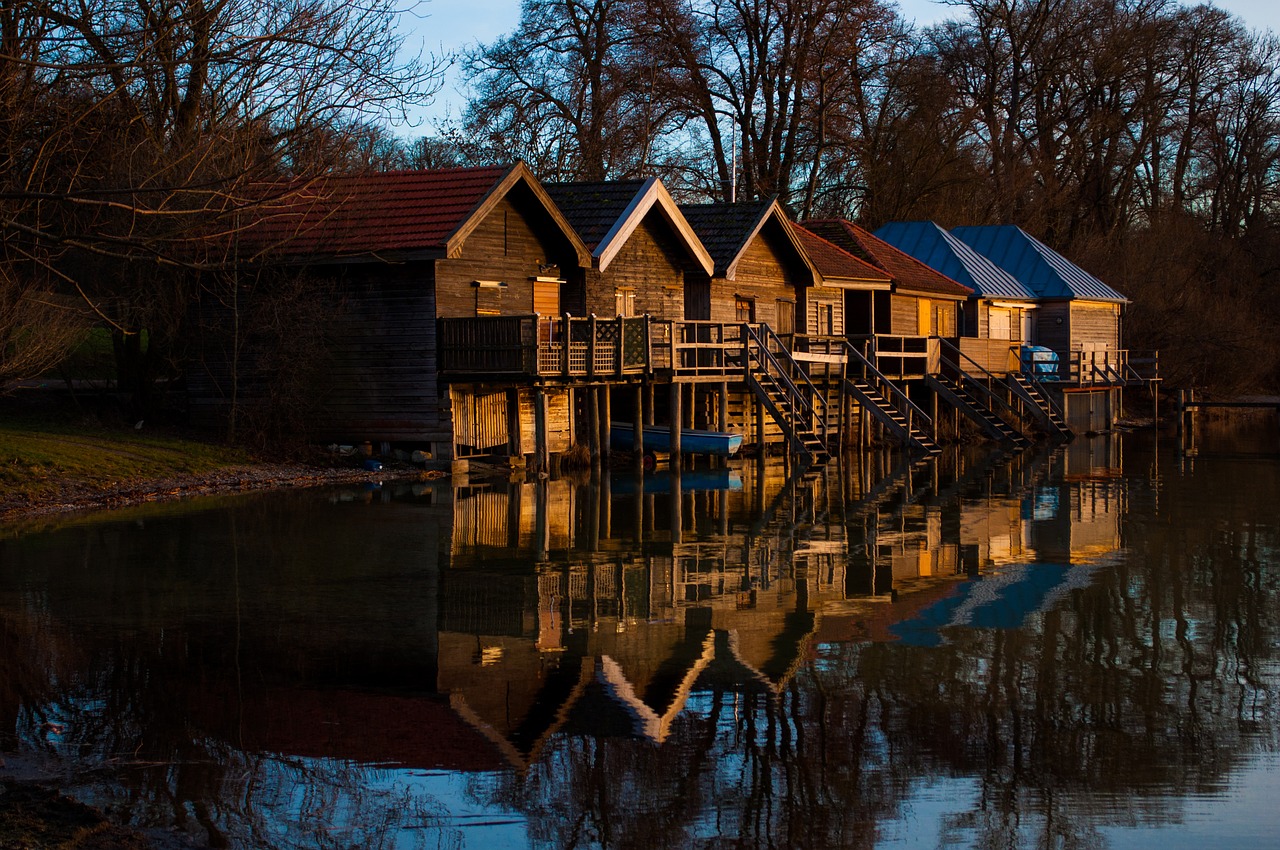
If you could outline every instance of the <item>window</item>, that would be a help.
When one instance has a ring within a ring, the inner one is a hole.
[[[740,322],[751,323],[755,323],[755,304],[753,299],[746,298],[739,296],[735,298],[736,321]]]
[[[496,281],[476,281],[472,284],[475,288],[475,316],[492,316],[501,315],[502,295],[506,288],[504,283]]]
[[[619,288],[615,290],[615,315],[619,317],[631,317],[635,316],[635,290],[631,288]]]
[[[818,323],[817,332],[822,335],[826,335],[830,336],[835,334],[834,318],[834,309],[832,304],[818,304]]]

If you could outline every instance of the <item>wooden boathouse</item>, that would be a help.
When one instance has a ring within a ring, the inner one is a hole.
[[[957,227],[952,230],[953,235],[1019,281],[1036,296],[1038,308],[1031,342],[1054,353],[1050,364],[1024,364],[1038,379],[1057,388],[1062,396],[1067,422],[1076,431],[1099,431],[1109,429],[1122,409],[1122,392],[1125,387],[1150,387],[1154,393],[1158,380],[1158,362],[1153,352],[1134,356],[1123,345],[1122,322],[1128,298],[1015,225]]]
[[[561,387],[537,394],[525,383],[469,384],[466,377],[535,373],[540,364],[526,360],[527,344],[549,332],[548,342],[564,337],[565,328],[540,326],[536,316],[558,317],[565,311],[583,313],[586,301],[585,277],[593,262],[590,252],[524,163],[511,166],[342,176],[309,183],[260,208],[260,218],[238,234],[242,278],[302,272],[317,287],[329,290],[319,403],[308,429],[315,439],[396,444],[429,451],[437,458],[518,445],[538,422],[543,444],[553,451],[569,448],[569,400]],[[201,342],[203,367],[188,376],[188,392],[194,421],[208,423],[224,420],[232,404],[262,404],[273,388],[235,384],[235,373],[252,371],[233,357],[227,304],[205,302],[200,308],[212,330]],[[558,359],[550,368],[567,372],[569,364]],[[240,309],[254,311],[256,303],[248,300]],[[463,325],[447,324],[446,319],[467,320]],[[620,350],[615,338],[607,350]]]

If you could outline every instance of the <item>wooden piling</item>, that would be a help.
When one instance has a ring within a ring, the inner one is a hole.
[[[535,471],[539,473],[549,473],[550,463],[547,401],[545,389],[539,387],[534,390],[535,446]]]
[[[681,462],[680,458],[682,447],[681,443],[683,419],[682,411],[683,391],[683,385],[673,382],[670,386],[669,442],[670,460],[671,468],[678,469]]]
[[[608,465],[611,446],[611,422],[612,418],[611,405],[611,389],[607,385],[601,388],[599,416],[600,420],[600,430],[601,460],[604,465]]]

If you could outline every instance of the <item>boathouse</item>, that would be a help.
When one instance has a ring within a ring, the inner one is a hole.
[[[846,326],[849,338],[862,348],[885,374],[896,379],[920,378],[938,368],[938,348],[929,342],[931,337],[952,338],[959,336],[961,307],[972,294],[971,290],[877,237],[857,224],[841,219],[807,221],[805,226],[815,233],[882,272],[891,281],[888,287],[859,286],[846,291]]]
[[[293,188],[259,208],[259,218],[238,233],[241,281],[298,272],[327,294],[323,349],[313,367],[321,373],[308,429],[313,439],[395,444],[422,449],[443,460],[470,451],[533,447],[532,431],[538,427],[550,452],[567,450],[571,437],[568,395],[565,386],[550,386],[538,395],[527,378],[538,371],[528,357],[540,336],[563,338],[562,314],[585,314],[585,276],[593,261],[588,249],[523,162],[511,166],[337,176]],[[274,389],[243,380],[261,365],[240,358],[244,347],[234,340],[235,319],[225,298],[201,303],[201,366],[187,377],[193,420],[208,423],[226,419],[234,405],[262,405]],[[262,292],[249,294],[245,286],[241,314],[261,308]]]
[[[1021,283],[1036,296],[1038,306],[1033,336],[1028,341],[1053,353],[1052,360],[1023,364],[1040,380],[1062,390],[1067,421],[1075,431],[1107,430],[1121,411],[1121,388],[1130,385],[1142,386],[1155,374],[1136,371],[1135,365],[1154,370],[1154,358],[1132,365],[1122,340],[1122,317],[1128,298],[1014,225],[957,227],[952,234]],[[1029,352],[1024,359],[1041,356]]]

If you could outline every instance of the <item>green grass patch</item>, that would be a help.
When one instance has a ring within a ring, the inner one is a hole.
[[[203,474],[227,467],[251,463],[253,458],[240,449],[133,430],[108,428],[95,424],[82,425],[42,421],[0,421],[0,489],[5,501],[55,498],[69,489],[106,489],[184,473]]]

